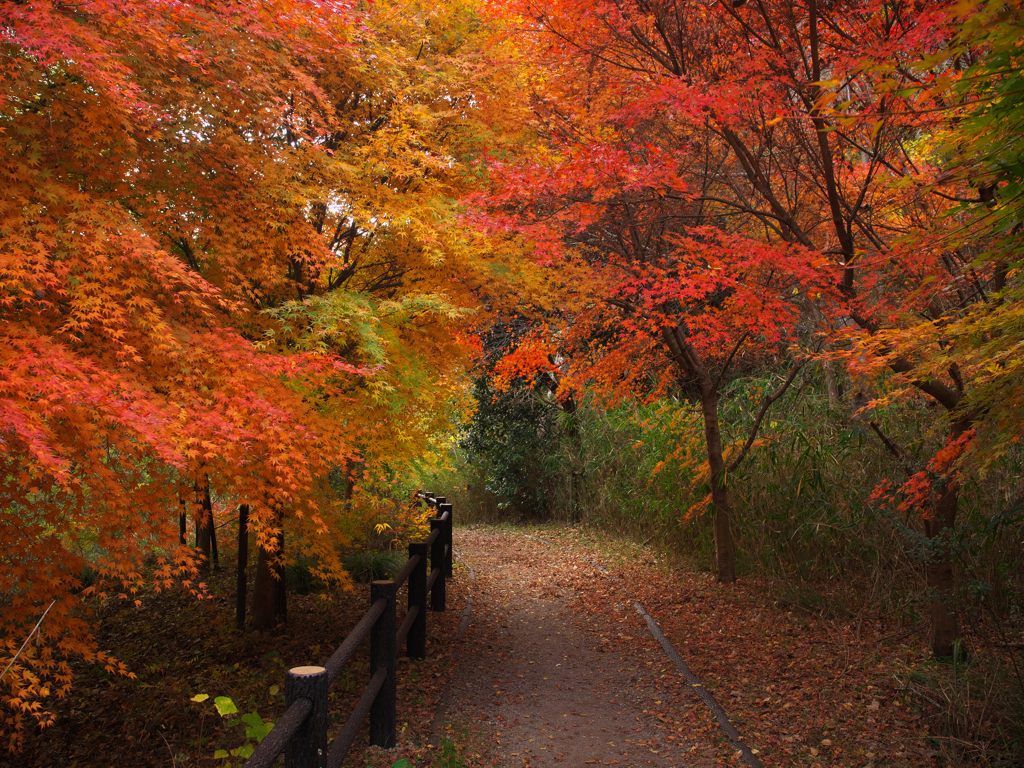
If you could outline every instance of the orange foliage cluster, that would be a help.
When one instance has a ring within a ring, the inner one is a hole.
[[[557,369],[554,362],[556,347],[539,332],[520,342],[509,354],[504,356],[494,367],[492,377],[492,385],[495,390],[501,392],[507,391],[512,382],[517,379],[534,380],[538,375]]]
[[[976,430],[972,429],[959,436],[948,439],[943,447],[929,460],[926,469],[914,473],[901,485],[897,487],[890,483],[885,483],[875,488],[870,498],[874,501],[890,503],[904,513],[914,511],[927,520],[935,519],[935,503],[943,487],[952,482],[959,482],[959,473],[956,466],[957,460],[962,458],[976,436]]]

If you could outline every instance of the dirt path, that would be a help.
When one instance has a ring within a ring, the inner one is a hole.
[[[676,743],[657,715],[661,704],[656,689],[646,684],[653,671],[661,668],[664,661],[618,650],[623,640],[649,646],[639,620],[613,627],[599,623],[579,602],[579,589],[621,592],[621,584],[616,584],[592,562],[517,533],[488,530],[462,530],[455,545],[463,561],[475,571],[472,615],[459,665],[435,722],[457,733],[471,731],[481,736],[496,764],[505,766],[596,765],[645,766],[714,765],[694,743]]]

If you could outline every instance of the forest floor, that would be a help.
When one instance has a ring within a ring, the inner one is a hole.
[[[841,621],[795,612],[775,602],[755,579],[719,586],[709,575],[674,570],[655,551],[576,528],[475,528],[455,530],[456,573],[449,585],[449,611],[428,616],[428,658],[399,664],[399,746],[393,750],[353,748],[347,767],[386,768],[405,759],[409,768],[542,765],[703,766],[743,764],[741,755],[654,638],[634,605],[639,602],[658,624],[764,766],[946,766],[953,739],[941,732],[942,709],[912,695],[911,681],[932,667],[918,632],[863,616]],[[141,608],[112,602],[97,608],[100,646],[127,663],[137,679],[112,676],[97,665],[79,665],[73,693],[56,703],[57,725],[28,735],[20,755],[0,757],[0,767],[225,766],[213,751],[236,749],[245,742],[244,726],[218,716],[210,701],[192,702],[194,695],[230,696],[242,710],[273,721],[283,712],[283,672],[294,665],[323,664],[366,608],[365,594],[290,596],[288,626],[269,632],[236,632],[233,627],[233,570],[212,577],[211,599],[198,601],[179,591],[145,596]],[[331,688],[332,728],[339,729],[369,676],[366,655],[357,657]]]

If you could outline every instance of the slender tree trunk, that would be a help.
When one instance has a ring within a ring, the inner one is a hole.
[[[735,565],[735,544],[732,532],[732,520],[726,466],[723,453],[721,433],[718,415],[718,401],[717,394],[710,385],[706,387],[702,384],[699,391],[704,424],[710,474],[711,492],[714,511],[714,522],[717,581],[724,583],[736,582]]]
[[[244,504],[239,506],[238,535],[236,598],[236,626],[240,631],[244,628],[245,622],[247,590],[248,535],[248,526],[249,506]]]
[[[735,543],[732,533],[732,519],[727,477],[718,412],[717,386],[700,357],[678,328],[663,330],[663,338],[680,370],[680,380],[684,384],[695,381],[698,389],[704,423],[709,466],[714,521],[717,581],[724,583],[736,582],[735,565]]]
[[[828,399],[830,409],[837,410],[840,405],[840,395],[837,378],[835,370],[835,362],[827,359],[824,363],[824,371],[826,388]]]
[[[287,607],[286,602],[285,570],[283,564],[284,540],[283,532],[276,537],[276,550],[270,553],[263,547],[259,548],[253,600],[252,627],[259,629],[267,629],[286,622]],[[280,514],[277,522],[280,527],[284,523]]]
[[[960,637],[960,629],[954,606],[954,576],[950,545],[950,539],[955,529],[955,522],[958,506],[959,486],[951,481],[942,491],[930,519],[925,518],[925,530],[931,544],[928,560],[926,564],[926,584],[933,597],[930,605],[931,623],[931,650],[937,657],[952,657],[954,653],[954,644]]]
[[[212,506],[208,484],[201,490],[197,484],[194,489],[200,500],[200,509],[199,516],[196,522],[196,548],[203,557],[199,568],[203,571],[209,571],[212,563],[212,547],[213,525]]]
[[[216,530],[216,526],[213,524],[212,513],[212,503],[211,506],[211,512],[210,539],[212,558],[213,568],[215,571],[219,571],[219,555]]]
[[[960,486],[954,479],[944,485],[929,517],[925,519],[925,532],[930,541],[929,556],[926,565],[926,584],[933,597],[930,605],[931,625],[931,647],[933,654],[939,657],[953,657],[956,642],[962,638],[955,606],[955,584],[951,545],[955,529],[959,498]],[[955,422],[948,440],[957,440],[969,429],[973,419],[967,417]]]
[[[180,509],[179,516],[179,542],[182,546],[187,544],[186,533],[187,535],[187,506],[182,498],[179,496]]]
[[[269,629],[276,625],[274,576],[271,565],[271,560],[275,553],[270,553],[261,546],[258,551],[257,566],[253,594],[252,626],[257,629]]]

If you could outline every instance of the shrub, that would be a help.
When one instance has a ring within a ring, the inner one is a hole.
[[[368,551],[352,554],[345,558],[344,565],[353,580],[363,583],[368,583],[372,581],[390,579],[400,572],[407,561],[406,554],[396,551]]]

